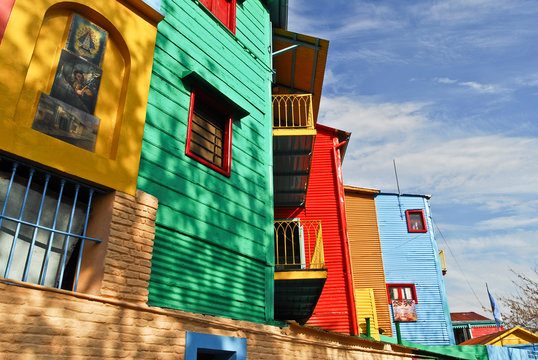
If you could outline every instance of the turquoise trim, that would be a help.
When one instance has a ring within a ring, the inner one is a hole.
[[[222,355],[217,358],[219,359],[234,360],[247,360],[247,342],[246,338],[239,338],[191,332],[186,332],[185,360],[196,360],[200,354]]]

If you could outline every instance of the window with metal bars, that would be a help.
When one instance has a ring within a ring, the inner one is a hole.
[[[199,89],[193,89],[191,96],[186,146],[186,154],[207,166],[229,177],[231,172],[231,152],[232,130],[232,121],[231,112]]]
[[[94,188],[0,156],[0,277],[63,289],[76,291],[78,283],[78,276],[82,259],[82,251],[86,240],[100,242],[101,240],[86,236],[92,200],[96,192]]]

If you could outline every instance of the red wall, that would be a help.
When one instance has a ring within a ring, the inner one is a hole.
[[[490,327],[472,327],[471,330],[473,339],[474,338],[481,336],[486,335],[499,331],[496,326],[492,326]],[[501,326],[501,330],[504,330],[503,326],[502,328]]]
[[[4,33],[6,27],[13,7],[15,0],[1,0],[0,3],[0,43],[1,43]]]
[[[350,334],[352,327],[352,317],[349,310],[349,302],[347,296],[347,287],[344,270],[344,254],[343,243],[338,206],[337,176],[333,158],[333,131],[324,127],[319,128],[315,142],[305,208],[275,208],[275,219],[298,218],[308,220],[321,220],[325,259],[326,267],[328,271],[328,277],[320,299],[308,324],[337,332]]]

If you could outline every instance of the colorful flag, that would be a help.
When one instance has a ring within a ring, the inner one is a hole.
[[[496,323],[498,330],[500,330],[501,322],[503,321],[501,315],[499,308],[496,303],[493,297],[489,291],[489,289],[486,284],[488,294],[494,319]]]

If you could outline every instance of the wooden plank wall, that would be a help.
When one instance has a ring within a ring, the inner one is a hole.
[[[159,201],[149,294],[149,305],[264,323],[272,318],[273,260],[273,217],[271,184],[272,138],[270,83],[271,78],[269,49],[270,35],[269,13],[260,0],[242,2],[237,4],[237,31],[235,36],[196,0],[162,0],[161,10],[166,18],[159,24],[138,184],[139,188],[157,197]],[[231,173],[229,179],[185,155],[185,143],[189,109],[190,87],[180,77],[187,71],[195,71],[207,82],[250,114],[233,122],[232,160]]]

